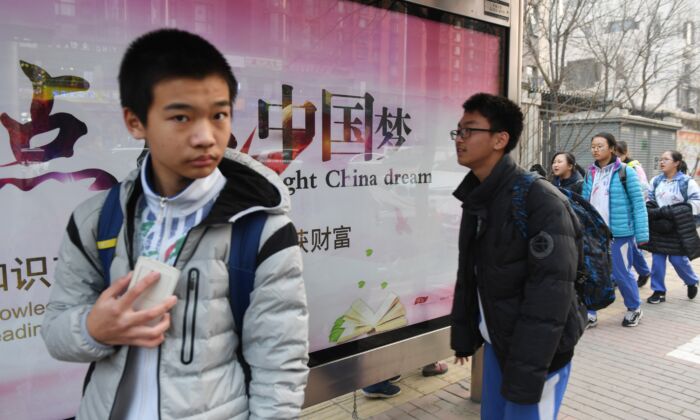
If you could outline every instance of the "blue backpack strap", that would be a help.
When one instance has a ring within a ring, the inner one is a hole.
[[[651,182],[652,190],[648,198],[648,199],[652,201],[656,201],[656,196],[655,198],[656,191],[664,175],[662,174],[652,178]]]
[[[516,227],[523,237],[527,239],[527,197],[532,184],[541,177],[533,173],[529,172],[515,180],[512,191],[512,214]]]
[[[688,188],[689,180],[690,178],[686,176],[682,176],[680,180],[679,181],[679,188],[685,202],[689,201],[688,200]]]
[[[258,249],[263,228],[267,218],[267,214],[261,210],[242,217],[233,224],[231,231],[231,247],[228,264],[229,280],[229,300],[236,330],[239,340],[239,344],[236,353],[245,375],[246,393],[248,392],[248,386],[251,379],[250,367],[243,357],[243,343],[242,336],[244,315],[250,303],[250,295],[253,290],[256,270]]]
[[[688,203],[688,190],[689,182],[691,179],[691,177],[686,175],[681,177],[679,181],[680,185],[679,184],[679,189],[683,197],[684,202]],[[696,227],[700,227],[700,215],[693,215],[693,219],[695,223]]]
[[[626,196],[627,196],[629,200],[629,195],[627,189],[627,171],[628,165],[623,163],[619,170],[618,171],[618,176]]]
[[[111,284],[110,271],[111,264],[114,257],[117,243],[117,239],[123,223],[123,213],[121,207],[119,198],[120,190],[120,184],[115,184],[109,191],[100,213],[98,222],[97,245],[98,254],[102,265],[105,288]]]

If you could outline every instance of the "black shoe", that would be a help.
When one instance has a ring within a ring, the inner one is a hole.
[[[652,304],[658,304],[666,301],[665,297],[665,293],[658,291],[654,291],[652,295],[647,299],[647,303]]]
[[[362,391],[365,396],[369,398],[390,398],[400,394],[401,388],[397,386],[392,384],[387,380],[364,388],[363,387]]]
[[[639,275],[637,280],[637,284],[639,288],[640,288],[646,285],[648,281],[650,276],[648,275]]]
[[[687,295],[689,299],[694,299],[696,296],[698,292],[698,286],[696,283],[695,285],[687,286]]]

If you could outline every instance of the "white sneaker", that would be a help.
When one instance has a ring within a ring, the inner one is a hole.
[[[638,325],[640,320],[643,315],[641,308],[634,310],[628,310],[622,322],[622,326],[627,327],[634,327]]]
[[[586,329],[596,327],[598,322],[597,317],[597,315],[593,315],[589,313],[588,316],[588,322],[586,326]]]

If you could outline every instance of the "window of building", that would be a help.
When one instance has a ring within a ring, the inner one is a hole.
[[[688,112],[690,108],[690,97],[691,91],[690,86],[686,83],[684,83],[679,86],[677,93],[677,106],[682,110]]]
[[[608,25],[608,32],[621,32],[640,28],[639,27],[639,23],[632,18],[626,18],[621,20],[611,21]]]
[[[686,45],[689,46],[693,44],[694,42],[694,30],[693,23],[691,22],[685,22],[684,27],[684,37]]]

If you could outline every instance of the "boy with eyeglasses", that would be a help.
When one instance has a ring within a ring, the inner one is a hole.
[[[527,238],[518,231],[513,212],[513,187],[527,173],[508,155],[516,146],[523,128],[523,115],[518,106],[506,98],[483,93],[470,97],[463,105],[464,113],[456,130],[450,133],[455,142],[458,163],[470,170],[454,194],[464,205],[460,230],[458,271],[452,313],[451,343],[458,363],[463,363],[484,343],[484,371],[481,419],[556,419],[568,380],[574,348],[585,327],[586,313],[574,290],[578,258],[575,223],[570,215],[566,198],[545,180],[539,179],[532,184],[526,199],[527,217]]]

